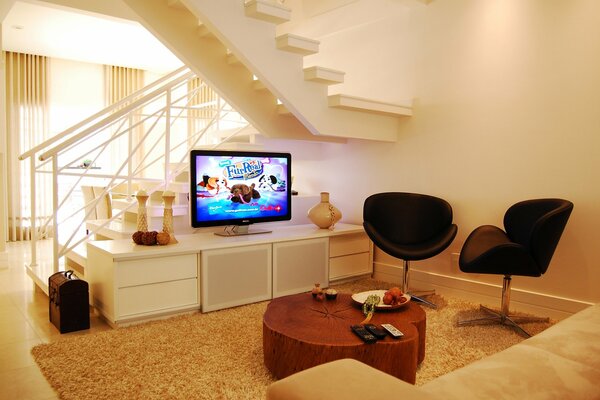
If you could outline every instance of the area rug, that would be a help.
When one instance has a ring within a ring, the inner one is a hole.
[[[43,373],[62,399],[263,399],[268,385],[274,380],[263,364],[262,345],[262,317],[268,301],[204,314],[196,313],[148,323],[91,334],[61,337],[55,342],[39,345],[32,349],[32,353]],[[501,326],[456,327],[457,317],[476,313],[477,305],[457,299],[434,296],[434,302],[440,306],[437,310],[424,307],[427,314],[426,358],[417,371],[417,386],[434,378],[520,342],[524,339],[512,330]],[[339,292],[354,293],[366,290],[389,288],[389,283],[367,279],[336,286]],[[530,333],[535,334],[547,328],[551,323],[527,324]]]

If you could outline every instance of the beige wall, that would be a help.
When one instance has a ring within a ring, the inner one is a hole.
[[[600,2],[589,0],[526,1],[522,0],[440,0],[411,10],[411,19],[414,37],[415,105],[414,116],[401,122],[398,142],[394,144],[352,141],[347,145],[322,144],[311,159],[298,162],[306,186],[313,190],[330,190],[333,202],[343,211],[346,221],[362,222],[362,203],[368,194],[384,191],[415,191],[441,196],[452,204],[459,227],[458,237],[447,252],[417,268],[451,276],[465,277],[451,261],[450,253],[459,251],[468,233],[481,224],[501,224],[503,213],[513,203],[523,199],[541,197],[564,197],[574,202],[575,208],[547,273],[541,278],[517,277],[513,282],[513,287],[555,296],[591,302],[600,302],[599,234],[596,227],[600,225],[600,35]],[[390,59],[408,56],[394,47],[394,38],[387,38]],[[367,46],[380,38],[364,37],[362,42],[347,43],[348,48]],[[468,275],[480,281],[499,283],[498,277]],[[382,68],[376,73],[387,74],[394,83],[394,71]],[[404,90],[390,85],[389,92]]]

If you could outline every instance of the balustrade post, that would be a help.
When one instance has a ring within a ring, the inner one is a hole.
[[[133,135],[132,128],[133,122],[132,118],[133,118],[132,112],[130,112],[128,120],[129,127],[128,132],[128,149],[127,153],[129,156],[127,163],[128,163],[127,184],[127,199],[130,199],[133,193],[132,183],[133,159],[132,151],[133,145]]]
[[[30,198],[31,218],[31,266],[37,266],[37,234],[36,217],[37,219],[36,210],[36,196],[35,173],[35,154],[30,157],[30,186],[31,184],[30,192],[31,200]]]
[[[165,140],[165,156],[164,163],[165,161],[164,180],[164,191],[168,190],[167,186],[170,179],[169,169],[170,157],[170,139],[171,117],[171,89],[169,88],[166,93],[166,117]]]
[[[53,272],[55,273],[59,271],[59,258],[58,225],[58,209],[59,205],[58,186],[58,164],[57,155],[52,156],[52,178],[53,200],[53,266]]]

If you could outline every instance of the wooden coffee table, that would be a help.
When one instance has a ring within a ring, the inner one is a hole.
[[[426,320],[425,313],[418,305],[411,302],[405,307],[392,311],[377,311],[371,320],[373,324],[391,323],[404,333],[404,338],[394,339],[389,336],[372,344],[366,344],[351,331],[350,326],[361,322],[364,318],[361,307],[355,304],[349,294],[339,294],[336,300],[315,300],[309,292],[274,299],[269,304],[263,318],[263,349],[265,365],[276,378],[280,379],[305,369],[331,361],[344,358],[353,358],[410,383],[415,382],[417,364],[424,359],[425,329]]]

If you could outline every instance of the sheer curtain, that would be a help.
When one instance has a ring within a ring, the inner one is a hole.
[[[188,112],[188,137],[191,137],[198,132],[205,128],[208,123],[214,118],[218,110],[218,96],[214,90],[208,86],[204,84],[200,78],[190,79],[187,85],[187,89],[190,94],[189,105],[191,108]],[[198,143],[205,144],[211,143],[210,138],[206,136]]]
[[[8,241],[30,240],[31,236],[30,164],[18,159],[19,155],[49,138],[47,114],[48,105],[47,82],[49,63],[47,57],[13,52],[4,52],[6,92],[5,104],[6,110],[6,125],[7,147],[6,161],[7,167],[7,201]],[[36,203],[36,224],[39,238],[46,238],[52,235],[52,225],[43,226],[52,213],[52,186],[50,174],[37,173],[35,184],[38,197]]]
[[[144,71],[139,69],[124,67],[104,65],[105,83],[105,92],[106,106],[109,106],[136,92],[144,87]],[[127,135],[123,135],[121,138],[113,142],[111,146],[111,164],[115,166],[120,165],[129,156],[129,140]],[[132,145],[135,146],[140,141],[144,134],[144,130],[142,125],[138,125],[132,132]],[[143,145],[140,147],[132,159],[134,169],[142,158],[144,153]],[[133,115],[129,123],[132,126],[138,123],[141,119],[141,115]],[[127,106],[126,103],[123,107]]]

